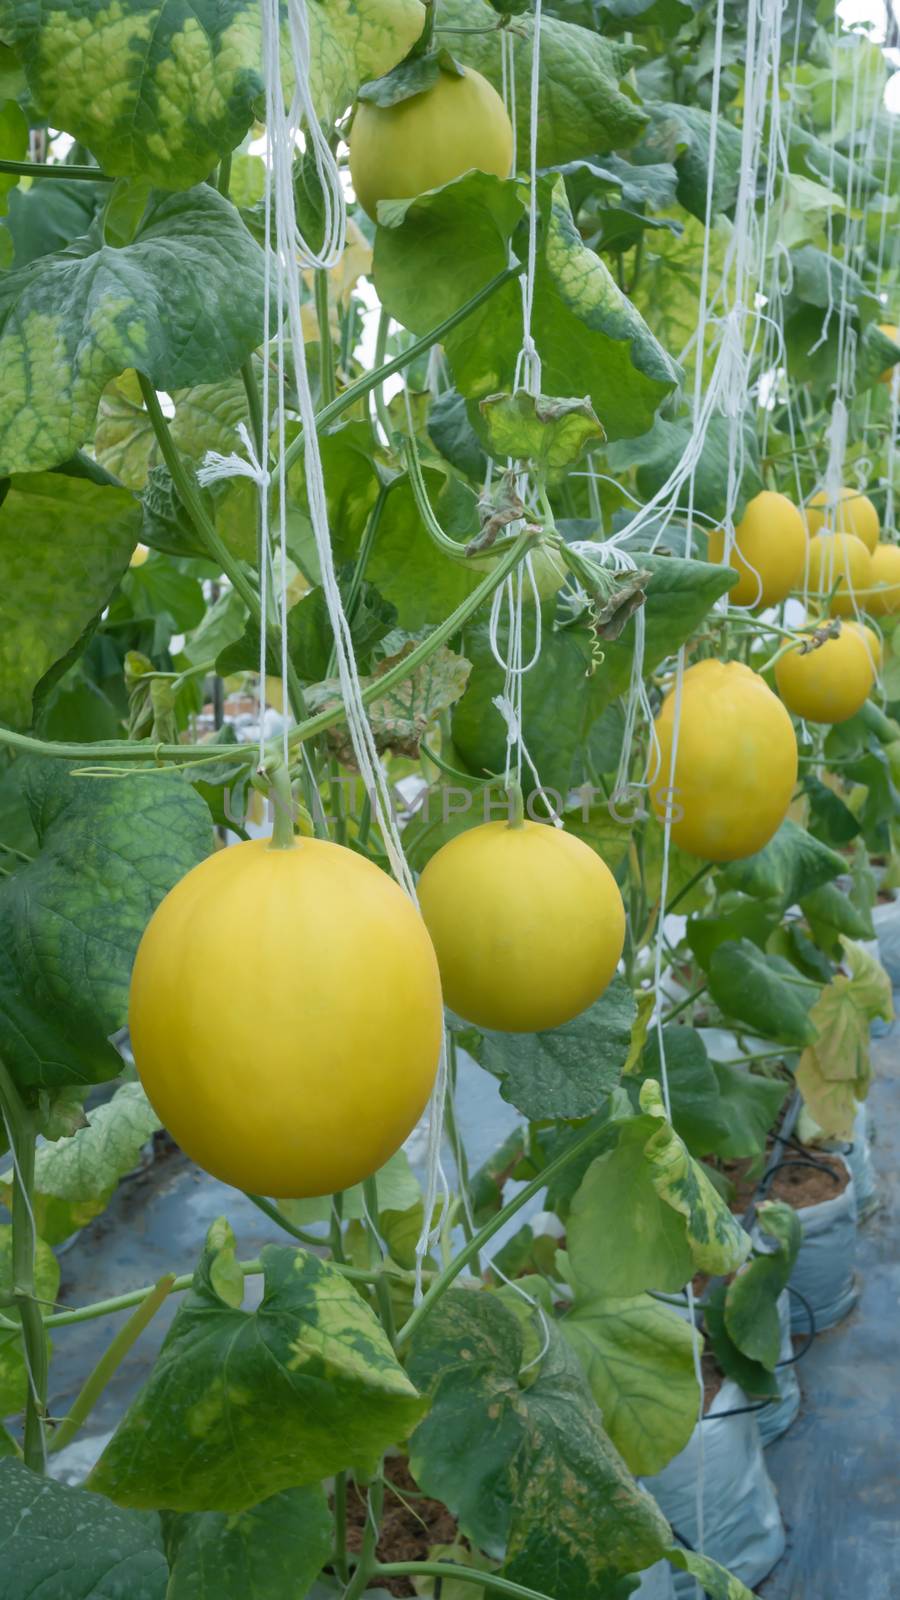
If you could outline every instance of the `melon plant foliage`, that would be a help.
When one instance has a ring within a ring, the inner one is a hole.
[[[371,1534],[348,1556],[344,1512],[349,1484],[378,1522],[396,1453],[459,1527],[443,1579],[562,1600],[621,1600],[665,1558],[724,1600],[750,1592],[712,1559],[682,1548],[645,1485],[689,1442],[700,1405],[690,1328],[669,1302],[700,1272],[719,1283],[704,1330],[721,1365],[757,1397],[775,1393],[776,1311],[799,1241],[790,1207],[768,1207],[762,1246],[743,1227],[734,1178],[761,1175],[772,1130],[797,1089],[822,1136],[848,1137],[870,1080],[869,1023],[891,1014],[890,985],[871,954],[874,856],[899,883],[900,631],[888,600],[873,609],[884,661],[859,712],[804,733],[789,813],[754,856],[688,856],[648,803],[651,728],[679,659],[739,662],[775,685],[770,662],[805,613],[802,575],[781,611],[728,608],[736,572],[707,548],[707,534],[766,489],[803,503],[823,484],[835,399],[849,406],[843,481],[865,490],[894,542],[896,390],[900,181],[880,47],[861,34],[838,31],[826,0],[788,0],[779,94],[792,113],[775,172],[763,167],[755,211],[780,339],[755,339],[739,416],[711,416],[689,487],[625,544],[627,567],[615,571],[599,548],[666,484],[697,432],[692,397],[712,358],[696,341],[705,262],[713,304],[740,201],[748,7],[725,0],[722,71],[713,123],[713,0],[547,0],[540,23],[536,185],[528,183],[533,7],[491,0],[307,0],[312,101],[343,166],[353,104],[393,107],[438,75],[475,69],[499,92],[515,62],[517,172],[468,172],[365,214],[350,195],[345,254],[332,271],[304,271],[301,306],[336,570],[375,741],[402,813],[404,850],[416,874],[459,832],[505,812],[504,654],[515,647],[506,607],[490,616],[498,569],[530,522],[534,581],[522,580],[525,673],[521,727],[529,817],[549,825],[549,810],[615,874],[628,920],[617,977],[579,1016],[544,1032],[497,1032],[448,1015],[451,1084],[463,1069],[508,1139],[475,1170],[451,1125],[449,1197],[436,1208],[420,1300],[414,1250],[425,1220],[421,1167],[399,1151],[371,1182],[340,1197],[263,1199],[275,1240],[252,1262],[224,1216],[143,1305],[178,1297],[161,1349],[83,1485],[44,1477],[46,1458],[90,1421],[91,1393],[60,1426],[46,1416],[60,1245],[100,1215],[160,1124],[122,1054],[134,953],[156,905],[210,850],[259,830],[257,698],[288,715],[299,834],[316,831],[389,868],[355,764],[312,527],[294,368],[286,370],[286,665],[274,605],[282,577],[259,573],[256,485],[245,475],[202,485],[206,454],[242,451],[239,424],[273,466],[280,442],[260,435],[267,329],[260,9],[254,0],[0,0],[0,1103],[19,1172],[0,1164],[0,1531],[6,1595],[127,1593],[135,1600],[213,1593],[221,1600],[351,1599],[388,1581]],[[315,242],[323,201],[314,165],[298,144],[294,181],[300,225]],[[539,393],[522,386],[523,280],[531,251]],[[237,1005],[246,951],[236,950],[220,986]],[[264,677],[259,678],[261,584],[270,583]],[[494,1258],[478,1237],[503,1213],[508,1226]],[[741,787],[738,731],[733,749],[712,752]]]

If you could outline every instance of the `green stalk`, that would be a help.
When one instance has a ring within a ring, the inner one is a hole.
[[[460,1189],[463,1195],[468,1196],[470,1185],[470,1172],[467,1154],[457,1125],[454,1099],[456,1090],[458,1065],[457,1054],[457,1042],[455,1036],[448,1029],[448,1070],[449,1082],[445,1105],[445,1119],[448,1138],[457,1169]],[[464,1203],[460,1208],[460,1222],[466,1242],[470,1243],[474,1240],[475,1230],[470,1220],[468,1206]],[[476,1274],[481,1276],[481,1264],[476,1251],[473,1261]]]
[[[0,172],[35,178],[47,177],[107,182],[115,182],[114,177],[94,166],[59,163],[42,163],[4,159],[0,163]]]
[[[699,868],[674,896],[665,908],[666,914],[670,914],[674,909],[690,892],[712,869],[712,863],[705,863]]]
[[[374,356],[375,370],[381,369],[385,364],[385,356],[391,318],[383,306],[379,313],[379,318]],[[375,387],[374,396],[376,413],[387,440],[391,441],[392,427],[384,396],[383,381]]]
[[[372,1577],[426,1576],[448,1581],[477,1584],[486,1589],[522,1600],[551,1600],[545,1593],[526,1587],[506,1578],[480,1570],[449,1563],[425,1561],[418,1562],[375,1563],[369,1572]]]
[[[43,1316],[35,1298],[36,1288],[34,1270],[36,1239],[33,1216],[34,1171],[36,1128],[34,1113],[24,1103],[6,1066],[0,1061],[0,1101],[14,1159],[11,1211],[12,1227],[12,1283],[14,1299],[20,1314],[20,1329],[26,1375],[26,1397],[23,1460],[35,1473],[44,1474],[46,1463],[44,1428],[48,1378],[47,1348]]]
[[[387,377],[409,365],[421,354],[426,352],[488,300],[498,289],[522,272],[518,265],[504,270],[437,326],[398,355],[383,365],[374,369],[349,386],[316,415],[316,430],[320,431],[385,381]],[[285,451],[285,465],[286,471],[301,456],[304,446],[304,437],[301,431]]]
[[[289,1235],[309,1247],[319,1249],[323,1246],[324,1240],[292,1223],[275,1204],[263,1196],[245,1191],[246,1198],[263,1213],[278,1224]]]
[[[251,434],[253,438],[259,460],[264,463],[265,459],[264,448],[262,406],[261,397],[252,366],[252,359],[248,358],[241,366],[241,376],[247,400]]]
[[[384,1259],[379,1232],[379,1206],[376,1180],[374,1175],[364,1180],[363,1189],[365,1204],[370,1267],[374,1271],[381,1268]],[[389,1283],[379,1269],[375,1284],[375,1294],[379,1317],[386,1334],[392,1345],[397,1338]]]
[[[228,152],[222,159],[219,165],[217,177],[216,186],[220,194],[227,198],[229,191],[232,166],[232,153]]]
[[[294,804],[289,771],[282,762],[269,774],[270,794],[274,811],[273,831],[269,844],[269,849],[280,850],[293,850],[297,845],[294,824]]]
[[[435,1277],[420,1303],[396,1336],[398,1346],[407,1342],[471,1259],[476,1257],[493,1236],[536,1194],[546,1187],[549,1180],[561,1171],[596,1139],[606,1125],[602,1124],[591,1129],[547,1165],[468,1241],[456,1257]]]
[[[367,1587],[375,1565],[375,1557],[383,1512],[384,1484],[380,1474],[368,1484],[368,1512],[359,1560],[352,1578],[345,1588],[342,1600],[357,1600]]]
[[[689,1007],[699,997],[706,991],[707,985],[705,981],[685,997],[662,1017],[663,1024],[667,1024]]]
[[[314,276],[315,305],[319,336],[320,358],[320,381],[322,400],[326,406],[332,403],[336,393],[334,351],[330,325],[328,271],[323,268],[316,268]]]
[[[121,1363],[168,1296],[177,1280],[172,1273],[160,1279],[154,1289],[115,1335],[109,1346],[88,1377],[66,1416],[52,1437],[49,1448],[54,1452],[63,1448],[77,1433]]]
[[[334,1566],[339,1580],[346,1585],[349,1579],[349,1567],[347,1557],[347,1474],[345,1470],[335,1474],[334,1485],[334,1531],[335,1537]]]

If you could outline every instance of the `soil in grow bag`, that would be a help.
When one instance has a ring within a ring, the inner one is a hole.
[[[847,1166],[839,1156],[817,1152],[808,1158],[788,1152],[784,1157],[785,1165],[781,1166],[766,1189],[766,1198],[784,1201],[799,1210],[834,1200],[845,1192],[851,1180]],[[816,1165],[807,1164],[807,1160],[815,1161]]]
[[[378,1562],[425,1561],[434,1545],[449,1545],[458,1540],[464,1548],[469,1548],[467,1542],[459,1538],[456,1520],[440,1502],[422,1496],[404,1457],[388,1457],[384,1462],[385,1486],[384,1511],[376,1554]],[[347,1546],[351,1554],[359,1554],[367,1521],[367,1499],[364,1490],[351,1481],[347,1491]],[[379,1579],[380,1587],[399,1597],[412,1597],[417,1593],[408,1577]]]

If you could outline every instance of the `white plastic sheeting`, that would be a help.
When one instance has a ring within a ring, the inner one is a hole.
[[[727,1379],[712,1403],[706,1420],[696,1427],[685,1449],[659,1474],[644,1481],[668,1520],[689,1545],[696,1547],[698,1537],[696,1488],[701,1450],[700,1431],[702,1427],[704,1551],[752,1588],[769,1573],[784,1551],[785,1535],[775,1490],[767,1472],[755,1412],[745,1411],[738,1415],[723,1415],[753,1404],[738,1385]],[[694,1600],[697,1585],[690,1574],[675,1572],[672,1589],[678,1600]]]

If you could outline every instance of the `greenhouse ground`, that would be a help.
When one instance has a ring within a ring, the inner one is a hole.
[[[819,1336],[799,1369],[804,1401],[797,1422],[767,1453],[768,1467],[778,1489],[789,1540],[786,1554],[759,1592],[767,1600],[825,1600],[838,1595],[857,1595],[862,1600],[895,1600],[898,1593],[897,1552],[900,1547],[900,1388],[897,1381],[898,1315],[900,1308],[900,1024],[872,1044],[874,1080],[870,1098],[872,1128],[877,1132],[873,1150],[882,1206],[860,1229],[858,1255],[861,1295],[856,1308],[838,1328]]]

